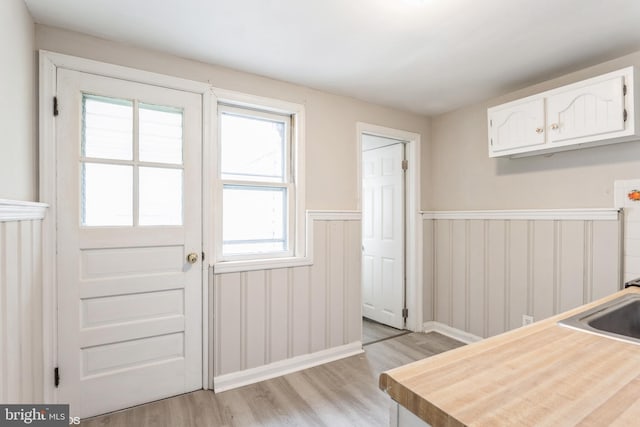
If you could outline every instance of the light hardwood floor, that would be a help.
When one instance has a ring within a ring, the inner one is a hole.
[[[379,374],[383,371],[464,345],[454,340],[436,333],[410,333],[366,346],[364,354],[348,358],[237,389],[215,394],[209,391],[198,391],[83,421],[81,426],[90,427],[131,427],[270,426],[389,426],[389,397],[377,387]]]
[[[363,345],[367,345],[376,342],[393,337],[408,333],[408,331],[398,329],[364,318],[363,319],[363,336],[362,341]]]

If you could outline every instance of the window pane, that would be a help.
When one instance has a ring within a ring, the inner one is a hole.
[[[287,251],[286,237],[287,227],[286,194],[287,190],[283,188],[224,185],[223,193],[223,255],[274,252]]]
[[[133,132],[133,105],[131,101],[127,100],[95,96],[83,94],[82,156],[93,158],[132,160]]]
[[[266,182],[285,182],[285,123],[259,118],[244,117],[223,113],[220,121],[221,131],[221,170],[223,179],[250,180]]]
[[[84,163],[82,167],[81,188],[82,225],[89,226],[133,226],[133,210],[132,206],[133,184],[133,166],[112,165],[89,163]]]
[[[183,132],[183,117],[182,110],[170,107],[157,106],[148,104],[140,104],[139,109],[139,157],[141,161],[174,164],[182,164],[183,158],[182,148],[183,144],[182,140]]]
[[[183,199],[182,195],[183,187],[183,181],[182,170],[176,169],[171,169],[139,167],[139,225],[182,225],[182,215]]]

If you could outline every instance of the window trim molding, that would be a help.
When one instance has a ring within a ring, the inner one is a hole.
[[[212,92],[212,133],[215,142],[210,145],[209,160],[205,165],[203,176],[204,181],[213,183],[204,195],[205,222],[209,222],[206,235],[211,253],[208,264],[215,269],[215,273],[224,272],[291,267],[301,265],[308,265],[308,229],[306,213],[305,177],[305,105],[296,103],[213,87]],[[290,228],[295,236],[291,241],[294,247],[290,256],[279,257],[271,255],[249,259],[222,260],[222,244],[216,240],[222,231],[222,210],[214,208],[222,206],[222,181],[220,177],[220,142],[218,125],[219,106],[243,108],[272,113],[291,116],[290,150],[291,184],[296,188],[290,212],[292,222]]]
[[[245,261],[228,261],[215,264],[213,274],[217,274],[241,272],[282,268],[300,267],[313,265],[314,261],[314,221],[361,221],[362,218],[361,211],[355,211],[347,210],[343,211],[325,210],[308,210],[305,215],[306,229],[306,254],[302,257],[294,257],[253,260],[250,263]]]

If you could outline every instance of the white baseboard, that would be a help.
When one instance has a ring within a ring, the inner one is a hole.
[[[483,340],[483,338],[450,326],[440,322],[434,321],[428,321],[423,324],[423,330],[425,333],[432,332],[436,332],[467,344],[469,344]]]
[[[324,350],[309,354],[299,356],[262,366],[241,371],[217,376],[213,378],[215,392],[220,392],[259,382],[330,362],[363,353],[362,344],[360,340],[352,343]]]

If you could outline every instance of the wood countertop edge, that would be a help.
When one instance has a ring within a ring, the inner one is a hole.
[[[431,425],[447,427],[466,427],[466,425],[427,400],[413,393],[392,377],[382,373],[380,377],[380,388],[388,394],[395,401],[406,408],[420,418]]]
[[[394,401],[403,406],[421,419],[433,426],[455,427],[466,426],[466,424],[460,421],[423,396],[413,391],[410,386],[403,383],[409,378],[408,372],[426,363],[436,366],[440,363],[444,365],[484,352],[489,352],[502,345],[525,338],[551,328],[565,328],[556,324],[558,321],[584,311],[601,304],[627,294],[640,293],[640,287],[630,287],[595,301],[567,311],[535,323],[531,325],[513,330],[452,350],[381,373],[379,379],[379,388],[388,394]],[[589,334],[608,343],[610,338]],[[567,329],[573,333],[578,334],[585,334],[586,332]],[[637,346],[637,344],[628,343],[628,345]]]

